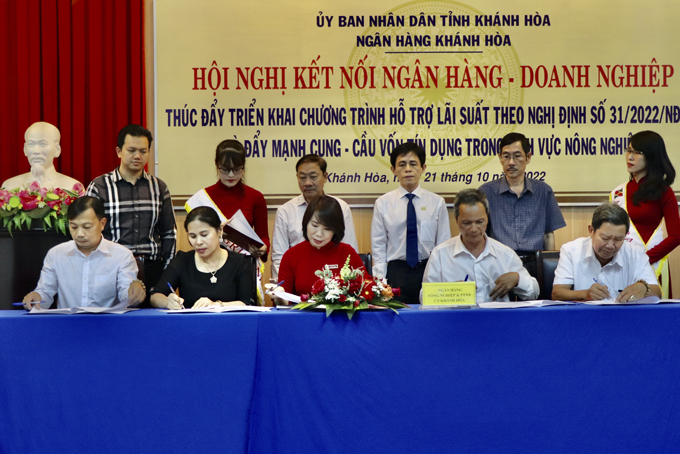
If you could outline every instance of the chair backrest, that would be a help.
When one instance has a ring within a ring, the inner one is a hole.
[[[539,299],[552,299],[552,291],[555,271],[559,260],[559,251],[538,251],[537,276],[537,280],[539,284],[540,291],[539,294]]]
[[[372,255],[369,251],[369,253],[360,253],[359,256],[361,259],[365,267],[368,274],[372,276]]]

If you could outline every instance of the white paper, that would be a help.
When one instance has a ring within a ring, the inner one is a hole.
[[[199,308],[195,309],[193,308],[174,310],[162,310],[160,311],[173,314],[196,313],[213,313],[236,312],[240,311],[251,312],[265,312],[270,311],[273,307],[253,306],[227,306],[223,307],[211,307]]]
[[[499,302],[487,302],[477,303],[480,308],[496,309],[538,307],[557,305],[573,305],[578,303],[566,301],[544,300],[531,300],[527,301],[521,301]]]
[[[256,233],[248,223],[245,217],[240,209],[239,209],[233,216],[228,224],[230,226],[241,233],[258,242],[264,245],[264,242]]]
[[[647,296],[649,297],[642,298],[638,300],[635,300],[624,302],[615,303],[615,299],[610,299],[591,301],[585,301],[581,303],[591,305],[641,305],[658,304],[663,301],[656,296]],[[663,300],[665,302],[675,302],[677,301],[671,300]]]
[[[278,292],[272,292],[270,295],[273,297],[279,298],[290,302],[295,303],[297,304],[301,302],[301,300],[300,296],[299,296],[289,293],[282,291]]]
[[[73,307],[67,308],[43,309],[37,308],[40,306],[35,306],[27,313],[34,315],[53,315],[76,314],[86,313],[99,314],[122,314],[134,310],[138,310],[135,308],[131,308],[127,307],[127,303],[120,303],[111,307],[98,307],[94,306],[88,307]]]

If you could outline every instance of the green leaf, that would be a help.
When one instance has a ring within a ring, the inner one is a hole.
[[[347,310],[347,315],[349,320],[351,320],[353,316],[356,311],[356,308],[351,309]]]
[[[49,215],[43,218],[44,225],[45,224],[51,228],[52,226],[51,220],[50,219],[51,215]]]
[[[335,310],[331,305],[327,305],[326,308],[326,317],[329,317],[331,313]]]

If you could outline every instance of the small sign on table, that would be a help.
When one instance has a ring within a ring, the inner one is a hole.
[[[464,282],[423,283],[422,288],[423,296],[421,305],[421,309],[461,308],[468,308],[476,306],[476,285],[474,281],[467,281]]]

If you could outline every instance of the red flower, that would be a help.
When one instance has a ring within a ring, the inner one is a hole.
[[[60,200],[52,201],[48,200],[44,202],[51,208],[57,210],[60,208],[61,201]]]
[[[81,196],[85,195],[85,190],[84,186],[80,183],[79,182],[73,185],[73,191],[77,193],[80,197]]]
[[[317,294],[322,292],[325,288],[325,283],[323,279],[318,279],[314,284],[311,289],[311,293],[313,294]]]
[[[362,293],[362,295],[366,300],[370,302],[371,301],[374,299],[375,295],[371,288],[370,287],[366,287]]]
[[[38,207],[38,196],[28,194],[26,191],[20,191],[19,195],[23,209],[27,211],[34,209]]]
[[[396,297],[402,296],[401,295],[400,287],[396,287],[398,288],[392,288],[393,295]]]
[[[28,188],[28,190],[31,192],[35,192],[39,190],[40,188],[40,184],[36,181],[32,181]]]
[[[358,279],[354,279],[349,281],[348,291],[355,293],[359,291],[361,287],[361,283]]]
[[[355,301],[353,304],[354,307],[358,307],[360,303],[358,302],[360,301]]]
[[[345,302],[347,300],[347,296],[345,294],[341,294],[338,299],[339,299],[339,302]]]
[[[301,302],[307,302],[309,299],[309,295],[305,293],[300,296]]]

